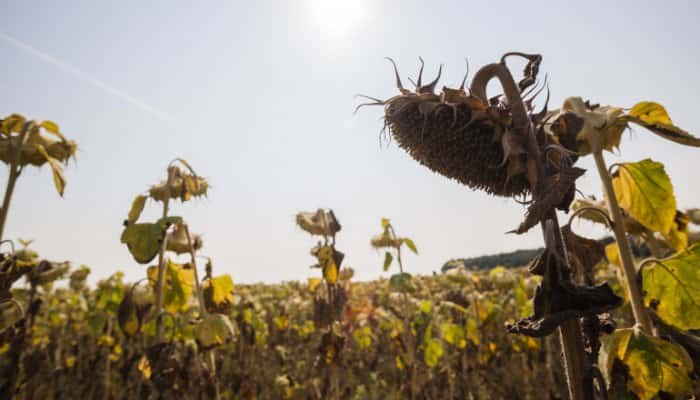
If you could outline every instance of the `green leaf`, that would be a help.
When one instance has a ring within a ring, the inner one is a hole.
[[[64,191],[66,183],[66,180],[63,171],[63,169],[59,161],[49,155],[43,145],[38,144],[36,147],[37,151],[44,157],[51,167],[53,178],[54,183],[57,190],[60,196],[63,196]]]
[[[662,164],[648,159],[633,163],[625,163],[620,165],[612,180],[616,196],[621,206],[636,220],[650,230],[666,234],[670,231],[676,214],[676,202],[671,182]]]
[[[630,379],[627,383],[627,389],[634,393],[642,400],[650,400],[658,397],[659,392],[663,391],[671,395],[675,398],[680,398],[684,395],[692,393],[693,384],[689,377],[693,369],[692,360],[684,349],[678,345],[659,338],[648,336],[633,328],[617,329],[612,337],[606,337],[600,356],[600,364],[607,374],[609,379],[615,359],[622,361],[629,369]]]
[[[137,224],[131,224],[125,227],[121,236],[121,243],[126,244],[135,261],[141,264],[147,264],[158,254],[164,232],[160,224],[154,223],[139,223]]]
[[[128,214],[128,224],[132,224],[136,222],[140,216],[145,206],[146,201],[148,197],[144,195],[138,195],[133,201],[130,210]]]
[[[644,101],[634,105],[626,117],[629,121],[644,127],[656,134],[666,139],[680,144],[697,147],[700,147],[700,139],[691,135],[682,129],[674,125],[665,108],[656,102]]]
[[[356,342],[361,350],[363,350],[370,347],[372,343],[373,339],[370,327],[366,325],[354,330],[352,334],[353,338]]]
[[[424,357],[425,364],[430,368],[434,368],[438,363],[444,352],[441,341],[435,338],[430,338],[425,342]]]
[[[440,330],[442,331],[444,340],[449,344],[456,347],[460,349],[464,349],[467,343],[466,330],[461,326],[453,323],[445,322],[440,325]]]
[[[700,244],[695,244],[686,250],[652,265],[643,267],[642,273],[642,283],[645,294],[645,303],[655,309],[659,317],[666,323],[682,330],[695,329],[700,329]]]
[[[190,268],[185,268],[184,265],[175,263],[168,259],[166,260],[165,281],[165,286],[163,303],[166,310],[174,314],[186,309],[189,304],[190,297],[194,291],[194,270]],[[147,271],[147,276],[151,282],[157,282],[158,274],[158,270],[157,266],[150,266]]]
[[[393,260],[393,257],[391,253],[387,251],[386,253],[385,251],[385,257],[383,266],[383,270],[386,271],[388,270]]]
[[[405,273],[400,273],[392,275],[389,280],[389,285],[393,290],[400,291],[411,291],[411,280],[412,278],[410,274],[403,272]]]
[[[221,314],[211,314],[205,318],[202,322],[198,323],[195,328],[195,337],[199,346],[204,349],[210,349],[229,342],[234,338],[234,330],[233,326],[228,318]]]
[[[413,253],[418,254],[418,252],[415,244],[411,239],[407,238],[402,238],[402,241]]]
[[[129,250],[136,261],[141,264],[147,264],[158,254],[165,231],[170,224],[176,223],[181,221],[181,217],[168,217],[155,223],[141,223],[131,224],[125,227],[123,231],[120,239],[122,243],[126,244]]]

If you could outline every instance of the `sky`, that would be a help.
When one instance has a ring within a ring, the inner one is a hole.
[[[296,280],[319,275],[308,252],[316,240],[293,224],[296,211],[332,208],[343,226],[336,243],[361,281],[391,274],[382,270],[383,254],[369,247],[369,238],[381,231],[380,218],[390,217],[398,234],[414,239],[420,254],[404,256],[406,271],[430,275],[450,259],[541,246],[541,234],[535,229],[522,236],[504,234],[521,223],[525,209],[514,201],[475,192],[416,163],[393,143],[380,145],[381,108],[366,108],[353,115],[358,93],[387,98],[396,94],[391,67],[383,57],[394,57],[404,78],[416,75],[421,55],[431,76],[444,63],[443,84],[457,86],[464,73],[465,56],[474,69],[499,59],[502,53],[513,50],[543,54],[541,73],[548,73],[552,106],[557,107],[569,96],[580,96],[598,103],[629,107],[640,100],[654,100],[666,106],[676,125],[700,134],[698,53],[700,3],[692,1],[542,2],[315,0],[235,2],[135,1],[104,2],[68,1],[5,1],[0,18],[0,56],[2,60],[0,116],[17,112],[34,119],[56,121],[65,135],[79,144],[77,159],[66,168],[67,185],[63,199],[53,190],[49,169],[26,168],[17,185],[4,236],[35,240],[32,246],[47,258],[91,266],[93,282],[121,269],[131,281],[145,276],[145,266],[138,265],[118,238],[133,197],[165,178],[165,168],[173,158],[182,157],[212,184],[209,197],[172,206],[172,214],[183,216],[204,239],[202,253],[213,258],[215,274],[229,273],[237,283]],[[700,186],[695,184],[700,150],[669,143],[638,127],[624,135],[620,152],[605,155],[609,163],[650,158],[664,163],[673,181],[679,208],[700,206]],[[583,193],[601,196],[601,188],[591,158],[579,162],[588,172],[578,183]],[[606,233],[582,221],[575,230],[593,237]],[[159,204],[149,203],[142,220],[156,220],[160,212]],[[0,187],[6,187],[7,168],[0,172]]]

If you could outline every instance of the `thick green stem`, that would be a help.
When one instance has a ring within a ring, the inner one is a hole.
[[[642,293],[639,284],[630,246],[625,229],[623,216],[613,187],[611,178],[604,160],[600,143],[600,139],[597,132],[591,130],[589,137],[595,161],[603,186],[604,193],[613,224],[613,231],[619,251],[620,260],[628,290],[628,293],[635,321],[641,328],[644,333],[651,335],[653,331],[651,320],[644,306]]]

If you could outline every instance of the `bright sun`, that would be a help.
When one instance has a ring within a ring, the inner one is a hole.
[[[328,35],[337,38],[345,37],[360,27],[367,14],[366,0],[307,0],[307,12],[311,22]]]

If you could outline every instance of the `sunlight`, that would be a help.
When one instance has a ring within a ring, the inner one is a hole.
[[[306,3],[306,11],[311,23],[317,27],[324,33],[333,38],[341,38],[346,37],[359,28],[367,16],[367,5],[366,1],[360,0],[308,0]]]

